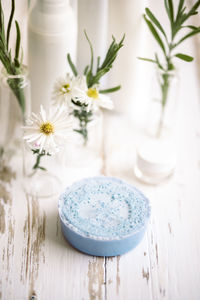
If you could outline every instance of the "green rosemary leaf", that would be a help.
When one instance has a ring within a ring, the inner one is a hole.
[[[166,11],[170,19],[170,15],[169,8],[167,0],[164,0],[164,3]]]
[[[88,88],[90,88],[93,84],[94,86],[94,81],[92,72],[91,71],[90,69],[88,73],[87,72],[86,80]]]
[[[198,27],[191,25],[186,25],[188,26],[183,26],[180,28],[188,28],[194,30],[196,30],[200,28],[200,27]]]
[[[184,2],[186,0],[180,0],[179,3],[177,11],[176,22],[178,19],[183,13],[182,8],[183,10]]]
[[[108,72],[109,72],[112,67],[112,65],[117,56],[117,54],[120,49],[123,45],[123,40],[124,42],[125,34],[120,41],[118,44],[113,36],[113,40],[112,43],[110,45],[105,58],[103,62],[98,68],[97,72],[93,75],[90,69],[89,73],[88,71],[87,78],[87,82],[88,88],[89,88],[95,84],[99,84],[99,82],[100,78],[106,74]]]
[[[193,6],[188,13],[182,14],[179,24],[182,24],[193,15],[197,14],[198,13],[197,10],[200,5],[200,0],[198,0]]]
[[[158,66],[161,70],[165,70],[164,69],[159,60],[157,53],[155,53],[155,59]]]
[[[67,57],[67,59],[71,69],[75,77],[76,75],[77,77],[78,73],[75,66],[72,61],[71,58],[70,54],[68,52]]]
[[[15,62],[15,66],[18,68],[20,66],[19,59],[19,55],[20,45],[21,37],[20,32],[19,25],[17,21],[15,21],[16,29],[16,36],[17,34],[16,41],[15,52],[15,56],[14,60]]]
[[[84,30],[84,33],[87,40],[89,44],[91,53],[91,57],[90,68],[91,73],[92,73],[93,67],[93,49],[91,41],[90,41],[88,36],[86,32],[86,30]]]
[[[118,91],[120,88],[121,90],[121,85],[119,85],[117,86],[112,88],[101,90],[98,92],[102,94],[111,93]]]
[[[174,12],[173,1],[172,0],[168,0],[169,14],[170,20],[173,27],[174,19]]]
[[[13,19],[14,15],[15,7],[15,0],[12,0],[12,4],[10,16],[7,29],[7,51],[9,48],[9,44],[10,32]]]
[[[83,130],[77,129],[72,129],[76,132],[82,134],[83,132]]]
[[[175,44],[173,48],[177,47],[177,46],[183,42],[185,40],[190,37],[199,33],[200,32],[200,28],[199,28],[195,30],[194,30],[186,35],[182,38]]]
[[[194,14],[198,13],[197,10],[200,5],[200,0],[198,0],[193,6],[190,10],[188,14],[188,17]]]
[[[110,46],[107,53],[105,58],[100,68],[101,69],[102,69],[109,66],[110,69],[112,67],[112,63],[115,59],[117,55],[117,52],[121,49],[119,48],[123,47],[123,42],[125,38],[125,36],[124,34],[120,42],[117,45],[115,38],[113,37],[112,36],[113,40],[113,41]]]
[[[165,32],[163,28],[160,23],[154,15],[150,10],[149,8],[145,8],[146,13],[147,15],[151,20],[163,34],[165,37],[167,41],[167,37]]]
[[[166,54],[165,47],[162,40],[159,35],[152,23],[151,24],[150,20],[147,19],[145,15],[144,14],[144,18],[151,32],[158,43],[162,49],[165,55],[165,52]]]
[[[138,57],[138,59],[150,62],[155,63],[156,63],[156,61],[152,59],[140,57]]]
[[[86,75],[89,68],[89,65],[87,65],[84,70],[84,73],[82,74]]]
[[[4,15],[2,5],[1,0],[0,1],[0,29],[1,33],[0,34],[2,41],[5,47],[5,34],[4,19]]]
[[[33,153],[34,154],[38,154],[39,153],[39,149],[31,149]]]
[[[174,56],[182,60],[189,62],[193,61],[194,58],[188,55],[180,53],[179,53]]]
[[[46,168],[39,166],[37,168],[42,170],[44,171],[48,170]]]
[[[71,100],[73,104],[79,107],[83,107],[83,106],[87,107],[89,105],[85,104],[81,103],[82,102],[75,100],[77,99],[73,99]]]
[[[94,76],[92,77],[91,75],[90,79],[91,78],[89,82],[88,83],[88,88],[92,87],[94,85],[99,83],[100,78],[104,76],[110,69],[111,67],[109,68],[99,69],[98,73]]]
[[[100,56],[98,56],[97,59],[97,63],[96,72],[98,72],[100,63]]]

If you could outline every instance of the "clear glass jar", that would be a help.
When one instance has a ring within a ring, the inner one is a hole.
[[[153,80],[152,85],[152,89],[150,92],[149,108],[144,122],[143,135],[137,147],[136,163],[135,168],[135,174],[137,178],[146,183],[153,184],[159,184],[171,176],[175,170],[176,160],[176,150],[174,144],[174,130],[177,119],[178,103],[178,92],[179,82],[177,73],[175,71],[166,73],[160,70],[158,70]]]
[[[101,170],[102,166],[102,154],[103,132],[103,114],[101,110],[95,112],[93,116],[93,120],[88,123],[88,140],[86,145],[82,136],[78,133],[74,131],[71,141],[66,145],[65,149],[60,156],[60,159],[64,164],[66,168],[71,170],[71,172],[76,172],[75,177],[79,171],[84,169],[85,176],[89,176],[93,173],[99,174]],[[79,124],[76,118],[74,118],[74,123],[73,128],[76,129],[78,128]]]
[[[39,168],[36,167],[38,158],[38,155],[33,153],[32,149],[28,145],[24,143],[23,162],[23,180],[22,184],[25,191],[28,195],[35,197],[43,198],[47,198],[57,196],[62,193],[63,175],[63,169],[61,164],[59,163],[57,155],[47,155],[41,156],[39,164]]]
[[[151,95],[148,106],[149,106],[147,111],[146,120],[144,124],[144,129],[147,135],[158,139],[166,135],[173,134],[173,130],[176,120],[177,111],[178,103],[178,90],[179,80],[177,72],[173,71],[167,73],[167,75],[161,70],[156,70],[156,74],[152,81],[152,90],[150,91]]]
[[[19,147],[22,143],[22,127],[26,118],[30,113],[31,108],[30,89],[30,82],[28,78],[27,68],[24,66],[22,70],[21,74],[15,75],[10,75],[3,69],[0,75],[0,126],[1,130],[0,141],[0,166],[1,168],[10,161],[10,158],[21,148]]]

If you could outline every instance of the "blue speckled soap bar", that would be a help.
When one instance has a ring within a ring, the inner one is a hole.
[[[134,248],[140,241],[143,237],[150,214],[150,210],[149,201],[141,192],[131,185],[119,179],[110,177],[101,176],[82,180],[74,184],[65,191],[61,196],[59,202],[59,212],[63,234],[72,245],[79,250],[88,254],[98,256],[113,256],[122,254]]]

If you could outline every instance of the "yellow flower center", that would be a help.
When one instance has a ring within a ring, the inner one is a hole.
[[[98,99],[99,95],[98,91],[94,88],[89,88],[87,92],[87,95],[92,98],[97,99]]]
[[[53,133],[54,133],[54,127],[50,122],[47,122],[43,123],[40,127],[40,132],[46,134],[44,135],[49,135]]]
[[[70,88],[70,84],[66,83],[68,84],[63,85],[60,90],[63,94],[65,93],[69,93],[71,89]]]

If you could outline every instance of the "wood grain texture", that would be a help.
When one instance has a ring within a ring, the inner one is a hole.
[[[81,253],[71,247],[62,236],[57,209],[57,198],[45,199],[32,198],[24,193],[18,167],[13,171],[6,169],[0,174],[0,300],[20,300],[24,299],[51,300],[59,299],[90,300],[200,300],[199,288],[200,284],[200,223],[199,218],[200,196],[200,142],[199,77],[195,76],[199,68],[198,62],[193,64],[180,64],[180,108],[178,114],[178,124],[176,129],[177,166],[174,176],[167,182],[157,187],[145,185],[137,181],[133,174],[136,146],[141,134],[134,126],[131,119],[127,119],[127,115],[113,114],[107,114],[104,123],[104,139],[102,147],[102,155],[103,161],[102,174],[116,176],[126,180],[142,190],[149,198],[151,202],[152,212],[151,220],[144,238],[139,246],[134,250],[120,257],[100,258],[89,256]],[[185,48],[199,60],[199,36],[195,41],[195,46],[190,42],[186,43]],[[66,177],[66,184],[84,176],[84,174],[72,174],[70,169]],[[26,15],[26,0],[20,0],[17,7],[20,15]],[[88,171],[87,176],[96,174]],[[8,1],[3,1],[3,5],[8,5]],[[21,18],[21,22],[25,22],[25,18]]]

